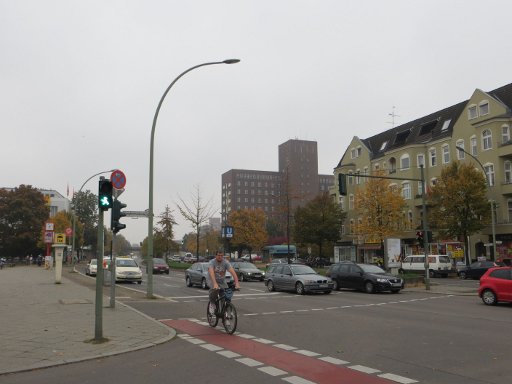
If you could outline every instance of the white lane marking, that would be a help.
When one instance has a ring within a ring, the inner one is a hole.
[[[317,384],[315,383],[310,381],[296,376],[291,376],[281,379],[283,380],[293,384]]]
[[[252,339],[256,337],[248,334],[240,334],[237,336],[247,339]]]
[[[296,347],[291,346],[284,344],[276,344],[273,346],[279,348],[289,351],[297,349]]]
[[[397,382],[403,384],[408,384],[417,383],[418,381],[390,373],[388,373],[384,374],[378,375],[378,377],[384,378],[389,380]]]
[[[339,365],[349,364],[349,362],[344,360],[342,360],[335,358],[327,356],[323,356],[325,357],[319,357],[318,359],[332,364]]]
[[[272,376],[278,376],[288,374],[288,372],[282,370],[274,367],[269,366],[265,366],[265,367],[256,368],[259,370]]]
[[[202,340],[195,338],[187,338],[184,340],[186,340],[194,344],[203,344],[206,343]]]
[[[282,311],[278,312],[283,314],[286,313],[292,313],[296,311],[290,310],[284,310],[286,311]]]
[[[275,342],[267,339],[261,338],[256,338],[252,340],[259,342],[263,344],[275,344]]]
[[[354,365],[352,366],[348,366],[348,368],[365,373],[371,374],[375,373],[380,372],[382,371],[375,369],[368,367],[360,365]]]
[[[210,351],[218,351],[223,350],[223,348],[212,344],[201,344],[200,346]]]
[[[223,351],[218,351],[217,353],[228,358],[234,358],[241,357],[241,355],[237,353],[227,350],[221,350]]]
[[[236,361],[251,367],[255,367],[261,365],[263,365],[264,364],[256,360],[249,358],[240,358],[242,359],[238,359],[234,360]]]
[[[320,354],[318,353],[306,350],[293,350],[293,352],[307,356],[311,357],[320,356]]]

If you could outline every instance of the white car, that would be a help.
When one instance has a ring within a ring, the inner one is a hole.
[[[120,257],[116,259],[116,269],[115,273],[116,277],[116,283],[123,281],[136,282],[141,285],[142,281],[142,272],[136,261],[131,258],[127,257]]]
[[[85,269],[85,271],[86,275],[91,276],[96,276],[97,272],[97,259],[91,259],[87,265]]]

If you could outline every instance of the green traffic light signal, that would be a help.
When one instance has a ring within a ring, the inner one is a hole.
[[[98,200],[98,206],[101,211],[106,211],[111,208],[113,203],[112,194],[112,189],[113,189],[111,181],[108,179],[99,179]]]

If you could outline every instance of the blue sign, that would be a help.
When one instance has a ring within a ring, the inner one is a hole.
[[[221,232],[222,238],[232,238],[234,234],[234,230],[232,226],[223,226],[222,229],[222,234]]]

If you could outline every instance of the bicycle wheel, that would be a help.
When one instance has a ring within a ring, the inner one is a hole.
[[[208,324],[212,327],[216,327],[218,323],[218,318],[215,313],[215,305],[209,301],[207,307],[207,318]]]
[[[237,314],[235,306],[231,303],[227,303],[226,302],[222,320],[226,333],[231,334],[232,334],[236,331],[237,323]]]

